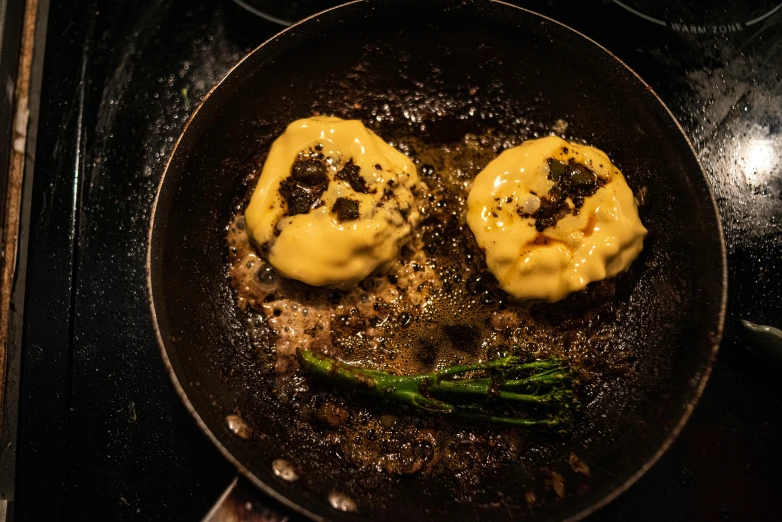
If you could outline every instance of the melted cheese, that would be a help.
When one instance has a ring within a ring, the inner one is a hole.
[[[640,221],[632,192],[621,173],[602,151],[592,147],[571,143],[556,137],[546,137],[525,142],[519,146],[505,151],[485,168],[476,178],[469,194],[467,221],[481,249],[485,252],[487,266],[504,290],[515,298],[557,301],[595,281],[612,277],[626,270],[641,251],[647,231]],[[549,171],[549,157],[566,163],[571,159],[588,167],[607,182],[594,195],[587,197],[578,215],[568,214],[551,227],[538,232],[535,227],[535,218],[522,216],[534,212],[540,206],[540,199],[555,183],[547,178]]]
[[[412,191],[418,180],[416,169],[406,156],[389,145],[358,121],[327,117],[314,117],[294,121],[272,145],[257,185],[245,214],[247,227],[252,239],[266,251],[268,261],[281,275],[316,286],[349,288],[395,258],[418,218]],[[321,198],[324,204],[306,214],[288,216],[286,203],[279,193],[280,183],[291,174],[292,165],[300,154],[313,150],[316,145],[321,145],[323,155],[334,160],[328,171],[329,183]],[[370,193],[360,193],[353,190],[348,182],[334,179],[337,171],[349,160],[360,167],[360,174],[366,182]],[[332,210],[337,197],[359,201],[359,219],[339,222]],[[385,190],[391,190],[394,195],[384,197]]]

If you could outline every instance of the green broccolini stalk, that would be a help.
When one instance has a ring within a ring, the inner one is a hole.
[[[299,359],[306,372],[340,386],[358,390],[380,398],[432,413],[443,414],[499,424],[527,427],[561,427],[568,422],[578,403],[572,391],[573,373],[566,362],[555,358],[529,362],[513,355],[478,364],[453,366],[438,372],[413,375],[394,375],[387,372],[348,365],[330,357],[306,350],[299,350]],[[536,407],[537,417],[523,417],[504,413],[510,407]]]

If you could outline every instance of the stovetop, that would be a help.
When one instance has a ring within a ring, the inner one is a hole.
[[[199,430],[174,392],[155,343],[146,300],[144,263],[147,226],[154,192],[168,155],[189,114],[220,77],[247,52],[281,29],[226,0],[180,0],[120,1],[77,0],[50,3],[30,223],[17,458],[15,516],[20,520],[200,520],[236,474]],[[739,318],[780,327],[782,322],[782,7],[778,1],[702,2],[582,0],[532,0],[519,3],[582,31],[624,60],[656,90],[685,128],[705,168],[723,218],[730,270],[729,308],[725,339],[712,377],[691,420],[666,455],[629,491],[595,516],[593,520],[776,520],[775,492],[782,486],[782,393],[773,364],[752,352],[741,340]]]

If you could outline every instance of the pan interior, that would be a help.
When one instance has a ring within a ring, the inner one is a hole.
[[[352,3],[289,29],[247,57],[203,103],[177,146],[163,181],[155,211],[150,248],[150,286],[164,350],[186,399],[224,450],[245,468],[252,481],[276,492],[315,515],[333,519],[357,517],[331,509],[327,496],[336,486],[357,501],[360,512],[382,521],[406,516],[427,519],[503,520],[528,517],[546,521],[578,515],[624,484],[665,446],[688,413],[709,370],[722,322],[724,260],[718,217],[699,166],[676,122],[644,84],[605,51],[570,30],[525,11],[500,4],[417,6],[414,2],[390,3]],[[545,134],[559,119],[569,122],[566,134],[607,151],[635,189],[647,187],[643,219],[650,233],[636,282],[623,299],[623,330],[617,341],[635,355],[634,373],[611,383],[586,407],[579,427],[569,437],[546,441],[514,464],[478,474],[471,489],[457,488],[449,477],[412,475],[367,486],[361,471],[345,465],[326,440],[305,432],[271,393],[270,369],[258,352],[270,346],[249,340],[244,316],[236,310],[226,270],[226,227],[245,188],[245,177],[259,168],[270,145],[291,121],[317,113],[360,119],[382,137],[413,134],[433,144],[459,140],[466,134],[497,130],[520,139]],[[288,484],[273,474],[271,462],[281,457],[296,464],[302,478]],[[239,414],[254,435],[246,439],[231,430],[225,418]],[[574,471],[567,462],[571,451],[590,465],[590,479]],[[534,509],[527,506],[525,491],[539,490]],[[556,473],[564,479],[564,499],[557,494]]]

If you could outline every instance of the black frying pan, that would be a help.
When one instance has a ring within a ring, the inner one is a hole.
[[[322,13],[290,28],[255,50],[230,72],[193,115],[174,149],[159,189],[150,232],[148,274],[151,306],[163,355],[176,388],[201,427],[230,461],[260,489],[313,518],[398,520],[402,517],[437,520],[574,519],[587,515],[616,496],[647,470],[670,444],[690,414],[706,382],[721,337],[726,291],[725,253],[717,211],[694,152],[673,116],[645,83],[606,50],[566,27],[531,12],[498,2],[381,2],[356,2]],[[249,341],[226,276],[226,229],[248,173],[259,168],[271,142],[291,121],[317,112],[361,119],[383,137],[419,132],[425,139],[446,141],[491,128],[517,132],[523,138],[563,117],[571,124],[567,133],[608,151],[635,188],[649,188],[643,220],[651,232],[635,283],[622,300],[624,323],[620,340],[635,356],[635,372],[609,386],[584,408],[584,417],[569,437],[540,443],[543,450],[526,455],[513,466],[490,471],[472,491],[456,490],[448,476],[410,476],[362,489],[359,471],[345,465],[326,443],[300,433],[288,410],[270,397],[270,373]],[[290,484],[273,475],[271,462],[279,456],[294,462],[303,478]],[[335,512],[326,497],[336,487],[357,501],[359,514]],[[575,476],[566,463],[571,450],[591,466],[591,479]],[[243,439],[230,429],[225,417],[239,413],[254,436]],[[551,492],[551,470],[561,473],[566,484],[564,499]],[[525,490],[540,490],[534,508],[526,507]]]

